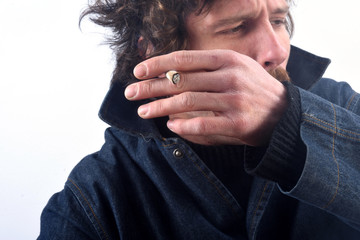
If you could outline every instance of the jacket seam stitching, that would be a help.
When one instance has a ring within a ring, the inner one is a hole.
[[[358,93],[354,93],[351,98],[346,108],[348,111],[352,103],[355,98],[355,97],[357,94]]]
[[[335,142],[336,130],[334,134],[333,133],[332,146],[332,153],[333,159],[336,165],[337,169],[337,183],[336,187],[335,192],[330,200],[324,207],[324,209],[328,208],[334,201],[337,195],[339,187],[340,177],[339,164],[336,158],[335,153]],[[336,127],[337,121],[336,116],[336,112],[335,108],[333,104],[330,105],[332,106],[334,113],[334,123]]]
[[[333,133],[346,138],[357,141],[360,141],[360,138],[348,136],[344,134],[339,132],[340,131],[350,134],[358,136],[360,136],[360,133],[358,133],[351,131],[339,128],[338,127],[324,121],[316,118],[310,115],[306,114],[304,114],[304,115],[309,117],[322,123],[329,126],[327,127],[322,125],[319,123],[305,118],[304,121],[311,123],[320,127]],[[328,128],[330,127],[332,127],[334,129]]]
[[[305,119],[305,121],[311,123],[320,127],[331,132],[331,133],[336,134],[345,138],[356,141],[360,141],[360,138],[357,138],[345,135],[338,132],[334,130],[333,130],[322,125],[313,121]],[[337,130],[339,130],[338,128]]]
[[[100,228],[105,236],[105,239],[108,239],[108,236],[101,223],[100,222],[100,221],[94,211],[91,205],[87,199],[84,195],[79,186],[76,184],[75,183],[71,178],[68,178],[69,182],[71,182],[76,188],[79,192],[82,198],[83,198],[90,209],[96,221],[99,225]]]
[[[269,181],[267,181],[264,187],[261,195],[257,204],[256,208],[253,213],[252,216],[250,231],[254,232],[255,228],[254,223],[255,225],[255,218],[256,212],[257,212],[264,197],[265,193],[265,191],[266,191],[269,184]]]
[[[333,128],[337,130],[338,130],[351,134],[355,135],[359,135],[360,137],[360,133],[354,132],[355,131],[351,131],[344,129],[338,128],[337,126],[320,119],[317,118],[309,114],[304,113],[303,115],[313,119],[320,122]]]
[[[334,127],[334,125],[330,123],[326,122],[325,121],[315,117],[313,115],[305,113],[303,113],[303,115],[318,121],[332,127]]]

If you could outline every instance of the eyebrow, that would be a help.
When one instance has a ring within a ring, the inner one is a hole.
[[[250,14],[246,14],[232,17],[224,19],[221,19],[215,22],[211,27],[213,29],[217,29],[224,26],[231,25],[231,24],[240,22],[246,19],[249,19],[254,17],[256,15],[253,13],[248,13]]]
[[[276,8],[273,12],[272,10],[271,14],[287,14],[289,11],[290,7],[287,5],[287,6]]]
[[[228,18],[217,20],[211,27],[212,29],[216,29],[224,26],[231,25],[231,24],[240,22],[244,20],[254,18],[256,15],[256,13],[246,13],[248,14],[244,14]],[[289,12],[289,8],[290,8],[287,4],[286,6],[277,8],[273,10],[270,14],[286,14]]]

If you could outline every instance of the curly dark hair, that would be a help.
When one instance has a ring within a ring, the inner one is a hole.
[[[88,7],[80,16],[80,22],[85,16],[89,16],[91,21],[97,24],[111,29],[112,35],[107,38],[107,42],[113,50],[116,58],[116,65],[113,73],[112,82],[126,79],[126,83],[130,83],[136,80],[132,73],[135,65],[147,58],[172,52],[178,50],[184,50],[187,46],[187,32],[185,28],[185,21],[187,16],[192,13],[200,14],[210,10],[216,0],[113,0],[90,0]],[[287,24],[287,30],[291,36],[293,29],[293,22],[289,13]],[[152,46],[151,52],[147,47]],[[138,41],[141,36],[142,41]]]

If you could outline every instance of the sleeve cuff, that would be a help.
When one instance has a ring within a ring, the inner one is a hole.
[[[294,186],[297,182],[302,172],[304,166],[306,153],[306,148],[300,137],[301,107],[300,94],[298,88],[288,82],[283,83],[287,90],[287,96],[289,104],[288,108],[276,126],[273,133],[268,146],[266,147],[256,147],[246,146],[245,151],[245,169],[249,174],[259,176],[276,182],[284,189],[288,189]]]

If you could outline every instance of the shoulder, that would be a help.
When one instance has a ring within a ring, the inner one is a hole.
[[[137,138],[114,128],[108,128],[105,133],[105,143],[99,151],[89,155],[84,158],[75,166],[66,182],[65,187],[72,196],[78,202],[82,209],[91,222],[96,231],[105,238],[116,232],[114,224],[111,220],[128,214],[134,207],[134,199],[137,183],[144,179],[143,172],[138,166],[134,159],[136,155],[137,147],[134,143]],[[118,218],[117,221],[123,221]],[[121,222],[121,225],[126,224]]]
[[[105,131],[105,141],[100,150],[85,157],[75,166],[70,174],[69,179],[79,183],[81,185],[88,185],[92,182],[97,182],[96,184],[106,185],[119,180],[124,176],[124,172],[128,171],[132,167],[132,163],[135,157],[135,154],[137,150],[137,145],[138,138],[125,133],[115,128],[111,127]],[[70,181],[71,186],[75,184]]]
[[[344,82],[338,82],[332,79],[326,78],[322,78],[310,89],[310,93],[311,92],[335,104],[345,108],[350,109],[354,105],[360,104],[360,95],[352,89],[348,83]]]

